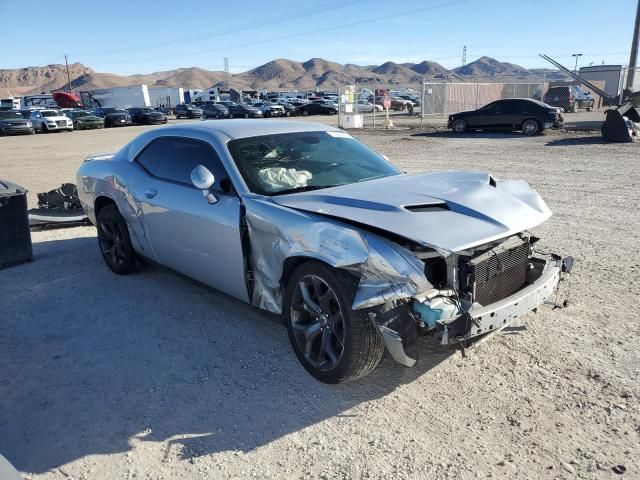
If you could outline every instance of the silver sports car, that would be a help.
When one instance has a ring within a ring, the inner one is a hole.
[[[302,365],[321,382],[335,383],[355,379],[373,371],[387,348],[394,359],[410,367],[417,361],[417,334],[434,331],[445,345],[462,344],[508,325],[513,319],[532,310],[553,295],[562,273],[571,269],[572,257],[535,253],[535,238],[526,231],[552,216],[542,198],[524,181],[501,181],[485,173],[454,172],[406,174],[344,131],[319,124],[286,121],[226,120],[165,127],[147,131],[114,154],[89,156],[77,172],[79,196],[89,218],[97,227],[99,245],[106,265],[117,274],[130,274],[142,266],[142,258],[161,264],[262,309],[282,315],[294,350]]]

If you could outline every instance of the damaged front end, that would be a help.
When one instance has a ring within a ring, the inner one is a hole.
[[[405,315],[393,318],[395,329],[382,322],[381,330],[390,352],[396,360],[411,367],[417,358],[411,354],[418,349],[412,344],[417,335],[408,331],[413,323],[416,329],[440,334],[442,345],[465,345],[475,338],[504,328],[520,316],[534,310],[554,295],[562,274],[571,272],[574,258],[549,255],[545,258],[536,255],[532,245],[539,239],[521,233],[507,239],[443,257],[433,252],[415,252],[425,262],[425,275],[435,287],[407,301]]]
[[[247,272],[248,289],[254,306],[276,313],[282,313],[282,295],[288,262],[299,258],[319,260],[333,267],[347,271],[359,279],[352,306],[353,310],[362,310],[377,326],[391,355],[403,365],[413,366],[417,359],[417,339],[420,331],[440,334],[444,345],[464,344],[469,340],[504,327],[518,317],[534,309],[554,294],[562,272],[570,272],[573,259],[554,256],[548,259],[534,255],[533,246],[537,238],[520,234],[455,253],[420,245],[386,232],[374,232],[325,216],[276,206],[259,198],[246,198],[246,257],[254,259]]]

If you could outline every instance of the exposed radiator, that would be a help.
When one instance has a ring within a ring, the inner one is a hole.
[[[525,283],[530,249],[528,239],[521,239],[516,237],[506,240],[503,244],[481,253],[473,257],[461,257],[459,268],[460,288],[464,292],[472,295],[474,301],[485,306],[506,298],[523,287]]]

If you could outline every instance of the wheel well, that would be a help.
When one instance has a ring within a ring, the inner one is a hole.
[[[94,210],[96,218],[97,218],[99,211],[106,205],[111,204],[116,205],[114,201],[111,198],[103,196],[100,196],[96,198],[94,205]]]
[[[286,259],[283,266],[283,272],[280,281],[280,283],[283,293],[286,288],[288,282],[292,274],[297,268],[303,264],[310,262],[314,262],[323,264],[328,267],[332,269],[336,269],[337,268],[324,261],[320,259],[314,257],[298,256],[294,256]],[[355,277],[354,273],[346,270],[342,270],[345,272]]]
[[[286,287],[291,276],[295,269],[301,265],[308,262],[313,261],[317,261],[317,259],[311,257],[297,256],[286,258],[283,267],[283,272],[280,280],[280,284],[283,292]]]
[[[535,121],[539,128],[543,127],[542,126],[542,123],[537,118],[533,117],[526,117],[522,122],[522,124],[530,120]]]

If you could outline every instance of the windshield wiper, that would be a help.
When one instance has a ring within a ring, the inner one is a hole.
[[[292,188],[275,192],[271,194],[272,196],[293,193],[322,189],[334,187],[339,185],[309,185]]]

